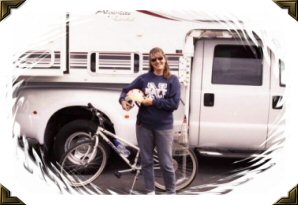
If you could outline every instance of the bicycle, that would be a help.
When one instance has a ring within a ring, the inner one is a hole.
[[[140,148],[133,144],[105,129],[104,126],[105,119],[102,113],[98,110],[90,103],[88,103],[88,108],[98,119],[98,126],[96,132],[87,140],[83,140],[77,143],[67,150],[60,161],[60,171],[65,180],[73,187],[78,187],[87,185],[93,182],[103,171],[107,163],[107,154],[108,146],[112,148],[124,161],[130,168],[123,170],[118,170],[115,174],[119,179],[123,173],[131,172],[135,174],[130,191],[132,192],[136,181],[141,171],[141,167],[139,164]],[[174,143],[173,150],[173,160],[176,176],[176,186],[177,192],[191,184],[195,177],[197,172],[197,159],[193,151],[189,149],[189,148],[178,143]],[[165,190],[165,186],[163,180],[162,173],[158,163],[158,158],[156,154],[154,157],[155,185],[158,189]],[[127,146],[136,151],[133,159],[129,161],[128,157],[120,153],[120,152],[112,141],[112,139],[116,139]]]

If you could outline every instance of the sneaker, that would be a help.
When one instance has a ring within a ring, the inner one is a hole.
[[[155,191],[150,191],[152,192],[149,192],[145,195],[155,195]]]

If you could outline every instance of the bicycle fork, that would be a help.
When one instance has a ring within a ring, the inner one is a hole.
[[[136,181],[137,180],[140,173],[141,169],[137,169],[136,173],[134,177],[133,181],[129,194],[133,194],[133,192]]]

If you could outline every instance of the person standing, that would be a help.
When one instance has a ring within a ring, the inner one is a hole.
[[[180,98],[180,84],[178,78],[170,72],[170,68],[165,53],[161,48],[155,47],[149,51],[149,62],[150,68],[148,73],[143,74],[138,77],[131,83],[127,86],[123,88],[119,100],[124,110],[128,110],[131,108],[130,103],[125,100],[126,94],[133,89],[139,89],[143,91],[146,97],[142,102],[138,112],[136,124],[136,132],[137,140],[140,150],[141,162],[145,188],[147,194],[155,194],[154,175],[154,171],[153,167],[154,163],[153,156],[155,146],[156,147],[165,185],[167,194],[176,194],[176,188],[175,183],[176,181],[175,172],[172,161],[172,147],[174,134],[173,129],[173,111],[178,109]]]

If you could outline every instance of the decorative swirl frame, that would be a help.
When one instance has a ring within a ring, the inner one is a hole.
[[[17,8],[21,6],[26,0],[0,0],[0,22],[3,21],[6,17],[10,15],[10,10],[13,8]],[[0,183],[0,205],[23,205],[26,204],[17,197],[13,196],[12,197],[9,190],[2,185]],[[287,9],[288,10],[288,14],[292,17],[297,21],[298,21],[298,0],[273,0],[273,2],[283,9]],[[278,201],[273,204],[274,205],[297,205],[298,203],[298,184],[288,192],[288,196],[280,198]]]

